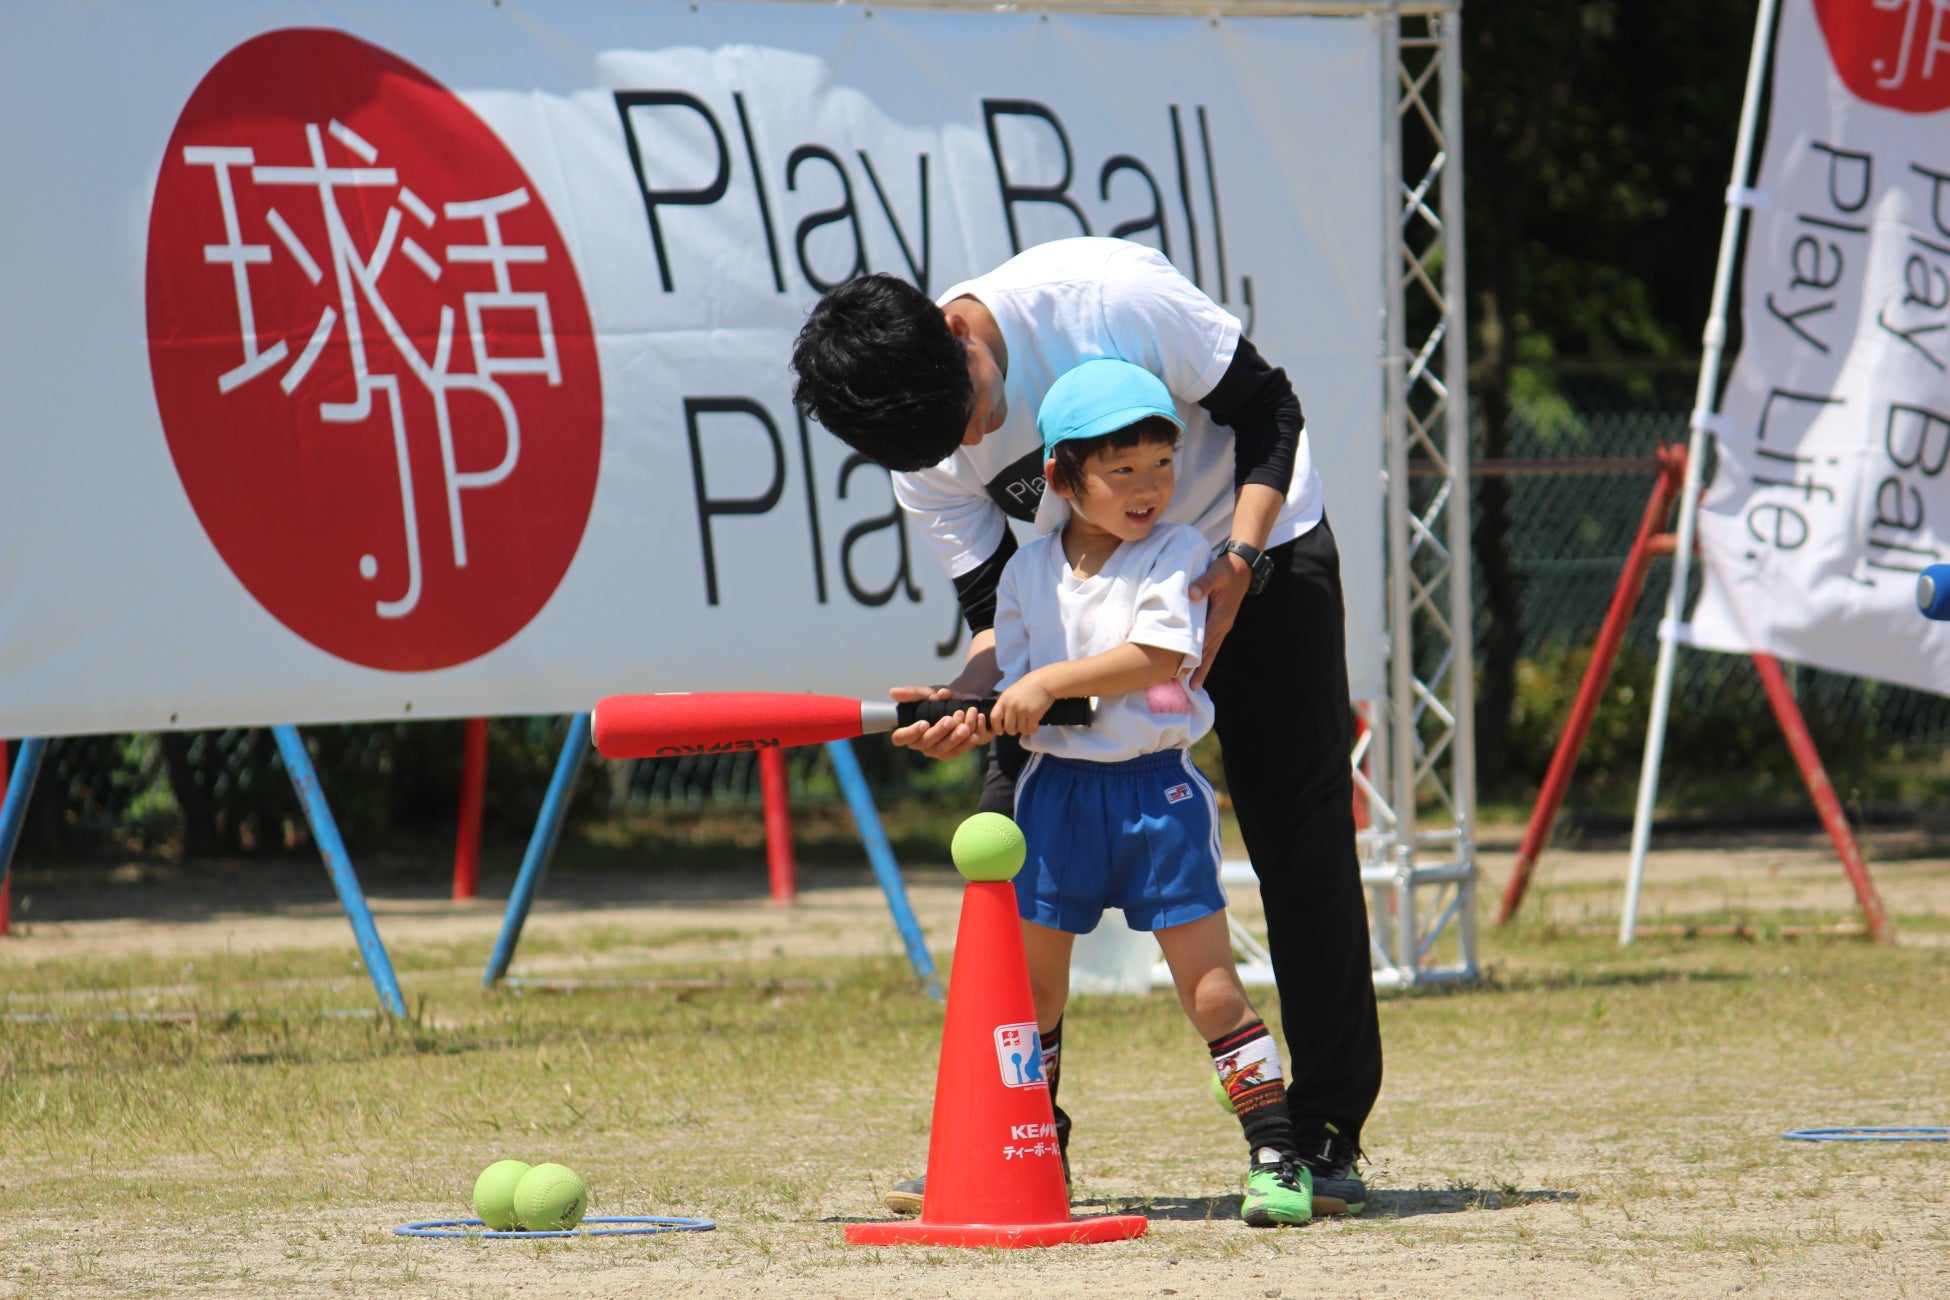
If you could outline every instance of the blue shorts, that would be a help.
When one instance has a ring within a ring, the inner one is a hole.
[[[1221,860],[1217,806],[1213,790],[1183,749],[1170,749],[1120,762],[1095,762],[1032,754],[1017,783],[1015,817],[1028,843],[1025,865],[1014,879],[1021,918],[1075,934],[1090,933],[1107,907],[1122,909],[1131,928],[1150,931],[1188,923],[1224,909],[1228,903],[1219,878]]]

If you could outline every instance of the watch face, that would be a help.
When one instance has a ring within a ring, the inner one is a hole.
[[[1249,594],[1256,594],[1264,588],[1270,579],[1274,566],[1270,556],[1262,554],[1252,567],[1252,581]]]

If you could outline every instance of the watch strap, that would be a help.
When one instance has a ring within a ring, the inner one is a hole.
[[[1248,566],[1251,578],[1248,594],[1257,594],[1265,587],[1270,578],[1273,567],[1272,558],[1250,544],[1229,538],[1220,546],[1220,554],[1233,554],[1239,556]]]
[[[1237,554],[1250,568],[1255,568],[1262,556],[1262,552],[1249,544],[1235,539],[1228,538],[1219,549],[1222,554]]]

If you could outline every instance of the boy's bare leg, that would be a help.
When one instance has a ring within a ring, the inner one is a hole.
[[[1070,967],[1075,935],[1025,920],[1021,926],[1032,995],[1039,1032],[1046,1034],[1054,1029],[1063,1016],[1069,991]]]
[[[1173,977],[1180,1003],[1202,1038],[1211,1041],[1243,1027],[1258,1018],[1239,979],[1226,914],[1221,911],[1185,924],[1158,930],[1154,933]]]
[[[1207,1044],[1216,1071],[1231,1100],[1249,1150],[1249,1166],[1240,1215],[1251,1226],[1272,1227],[1305,1223],[1313,1216],[1311,1175],[1299,1162],[1287,1106],[1282,1063],[1273,1037],[1254,1009],[1238,977],[1226,915],[1223,910],[1197,920],[1154,932],[1173,976],[1181,1005]]]

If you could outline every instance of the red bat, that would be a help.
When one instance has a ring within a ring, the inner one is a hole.
[[[890,730],[919,721],[934,721],[973,706],[986,717],[995,698],[935,700],[895,704],[828,695],[757,692],[614,695],[599,700],[593,712],[593,739],[598,752],[610,758],[646,758],[802,746]],[[1089,725],[1094,711],[1087,697],[1055,700],[1042,720],[1045,725]]]

